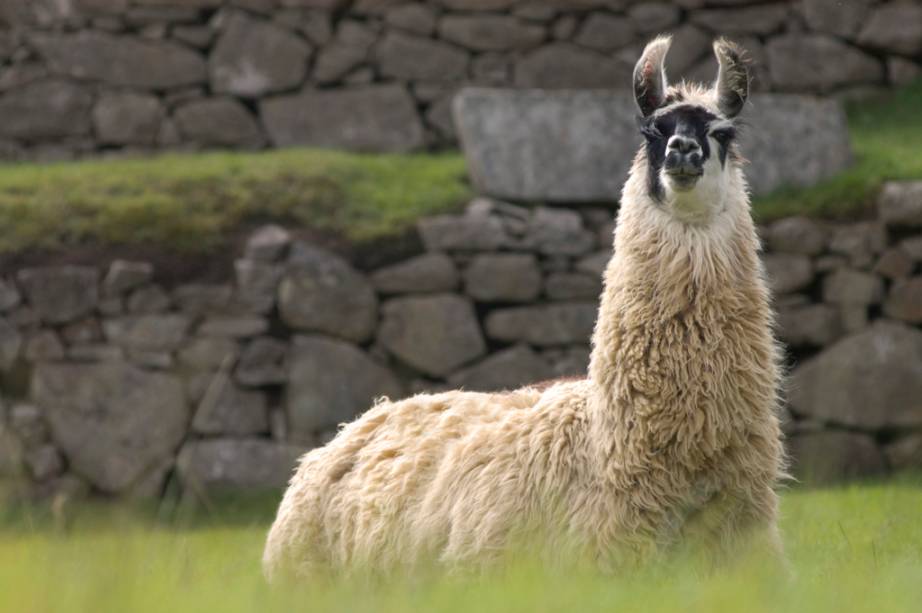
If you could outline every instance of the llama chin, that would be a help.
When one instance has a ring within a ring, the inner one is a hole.
[[[570,557],[591,561],[604,571],[616,572],[680,547],[699,547],[716,560],[725,560],[759,542],[780,555],[775,487],[784,476],[784,457],[777,411],[780,382],[779,349],[773,337],[769,295],[758,255],[759,244],[749,210],[748,192],[734,144],[734,122],[748,95],[748,74],[739,49],[724,40],[714,44],[720,72],[713,88],[687,84],[669,87],[662,64],[671,40],[663,36],[648,44],[634,71],[634,87],[645,143],[638,153],[624,188],[615,236],[615,254],[606,269],[588,377],[493,395],[458,391],[382,401],[344,428],[330,443],[305,455],[284,497],[267,540],[263,566],[268,577],[307,577],[330,570],[410,568],[433,561],[451,568],[494,564],[523,542],[554,563]]]

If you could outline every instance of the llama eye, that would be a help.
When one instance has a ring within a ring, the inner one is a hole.
[[[724,144],[728,143],[735,136],[735,131],[731,128],[726,128],[724,129],[717,130],[711,133],[711,136],[716,139],[719,143]]]
[[[659,129],[653,124],[646,124],[641,127],[641,133],[648,139],[652,140],[656,140],[662,138],[663,136]]]

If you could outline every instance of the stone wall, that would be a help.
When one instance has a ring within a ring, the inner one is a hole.
[[[715,35],[729,35],[748,48],[755,62],[756,90],[834,94],[904,83],[919,75],[922,56],[922,5],[916,2],[838,1],[683,0],[676,2],[639,2],[632,0],[441,0],[410,2],[399,0],[0,0],[0,157],[56,159],[109,151],[137,152],[168,148],[260,148],[303,144],[362,150],[404,151],[451,146],[455,138],[449,110],[451,96],[463,85],[569,88],[625,88],[630,82],[631,69],[645,40],[662,31],[676,34],[669,64],[671,75],[711,81],[716,72],[709,46]]]
[[[471,390],[501,390],[544,379],[585,374],[603,267],[610,257],[613,215],[609,209],[526,208],[478,198],[462,214],[425,218],[417,224],[423,252],[372,271],[360,271],[339,256],[293,238],[282,228],[270,226],[253,233],[226,282],[163,287],[150,263],[115,261],[103,267],[63,266],[22,269],[0,282],[0,476],[24,475],[34,494],[74,488],[116,495],[158,495],[171,475],[197,492],[219,487],[281,487],[298,454],[333,437],[337,424],[352,419],[382,394],[395,398],[420,391],[462,387]],[[786,218],[762,229],[766,244],[765,263],[776,296],[780,337],[786,344],[792,369],[784,420],[798,475],[814,482],[873,475],[922,465],[922,183],[892,183],[882,192],[877,219],[848,223],[821,223],[802,218]]]

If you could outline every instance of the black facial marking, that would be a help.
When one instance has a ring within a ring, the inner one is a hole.
[[[645,147],[648,166],[648,193],[656,200],[661,200],[663,195],[663,186],[660,179],[660,173],[666,158],[668,140],[675,134],[695,139],[701,149],[702,163],[706,162],[711,154],[711,145],[708,135],[709,124],[720,118],[700,106],[682,105],[663,113],[656,113],[640,119],[640,130],[645,139]],[[719,144],[717,154],[722,166],[725,165],[730,145],[735,135],[735,129],[729,125],[716,130],[711,134]]]

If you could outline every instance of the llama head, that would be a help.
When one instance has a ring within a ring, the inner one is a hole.
[[[741,111],[748,96],[749,76],[742,50],[734,44],[722,39],[715,41],[713,48],[719,64],[716,80],[710,87],[682,82],[675,86],[669,86],[664,67],[665,57],[671,43],[671,37],[661,35],[648,44],[634,70],[633,83],[636,102],[640,113],[640,129],[645,139],[646,187],[649,197],[683,221],[694,223],[709,220],[722,206],[732,178],[738,171],[740,160],[734,145],[736,130],[734,121]]]

